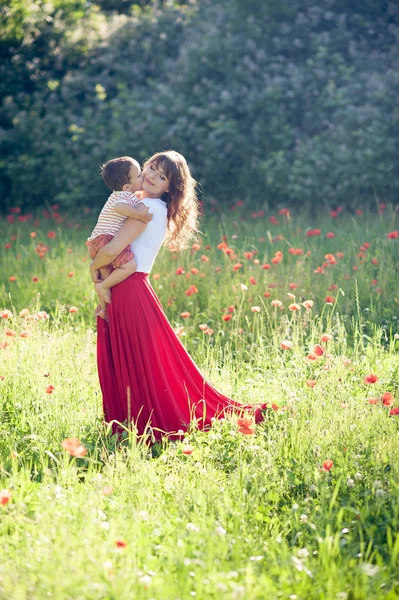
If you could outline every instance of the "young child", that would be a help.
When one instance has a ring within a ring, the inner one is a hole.
[[[113,191],[100,213],[96,226],[86,243],[92,260],[100,248],[108,243],[118,232],[126,218],[134,218],[147,223],[152,220],[152,215],[146,210],[138,211],[135,207],[139,200],[134,194],[141,190],[143,178],[141,168],[138,162],[132,158],[126,156],[113,159],[106,163],[102,168],[102,175],[104,182]],[[95,288],[99,298],[100,306],[99,317],[106,319],[106,304],[111,302],[111,288],[124,280],[135,272],[137,266],[129,244],[109,266],[100,270],[102,282],[96,284]]]

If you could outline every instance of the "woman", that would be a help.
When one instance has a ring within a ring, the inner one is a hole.
[[[148,280],[148,275],[166,235],[168,242],[179,248],[184,247],[191,236],[196,230],[198,213],[194,179],[183,156],[173,151],[156,154],[145,163],[143,174],[143,199],[140,204],[145,211],[148,206],[154,218],[147,224],[137,220],[128,220],[109,245],[102,247],[91,265],[93,281],[97,270],[111,262],[129,242],[137,262],[137,272],[112,290],[112,303],[108,306],[109,322],[98,319],[98,340],[97,353],[99,377],[102,392],[105,417],[107,421],[134,423],[140,435],[144,434],[150,425],[158,441],[164,434],[174,435],[180,430],[186,430],[191,420],[196,419],[199,428],[210,427],[212,418],[219,418],[232,411],[241,412],[245,409],[254,409],[257,422],[262,419],[261,406],[244,406],[219,393],[202,375],[174,332],[163,311],[160,303]]]

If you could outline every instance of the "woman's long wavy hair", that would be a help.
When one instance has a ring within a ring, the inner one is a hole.
[[[155,154],[144,163],[144,167],[150,164],[154,164],[162,169],[169,181],[169,190],[163,194],[162,198],[167,204],[168,233],[165,244],[174,249],[180,250],[188,246],[188,242],[198,231],[198,201],[195,189],[197,183],[192,176],[185,158],[177,152],[173,151],[166,151]]]

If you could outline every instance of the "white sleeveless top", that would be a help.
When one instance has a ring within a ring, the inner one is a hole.
[[[165,202],[158,198],[144,198],[137,203],[136,208],[142,203],[149,208],[149,212],[153,215],[153,219],[148,223],[146,228],[131,244],[131,249],[137,263],[137,272],[150,273],[154,262],[165,237],[167,229],[167,206]]]

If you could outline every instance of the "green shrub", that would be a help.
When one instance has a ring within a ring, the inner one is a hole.
[[[161,149],[174,148],[186,155],[206,197],[215,196],[221,203],[245,197],[255,205],[301,203],[357,206],[377,197],[396,202],[399,185],[398,177],[399,114],[397,104],[399,77],[396,66],[398,57],[399,8],[394,2],[376,1],[372,7],[358,3],[348,6],[340,0],[323,0],[316,6],[308,0],[296,0],[285,7],[276,2],[220,0],[143,9],[136,6],[128,16],[107,16],[94,6],[84,13],[78,27],[76,10],[54,27],[54,44],[44,25],[40,31],[44,52],[25,48],[34,64],[35,84],[31,90],[28,60],[21,66],[27,78],[13,81],[9,73],[16,53],[3,68],[9,76],[7,85],[2,85],[3,100],[0,110],[0,141],[2,177],[1,191],[6,207],[14,205],[35,206],[51,200],[70,206],[84,204],[102,205],[107,192],[98,174],[98,166],[115,155],[130,154],[141,160]],[[75,19],[76,26],[73,36],[69,25]],[[18,50],[20,64],[25,60],[22,50]]]

